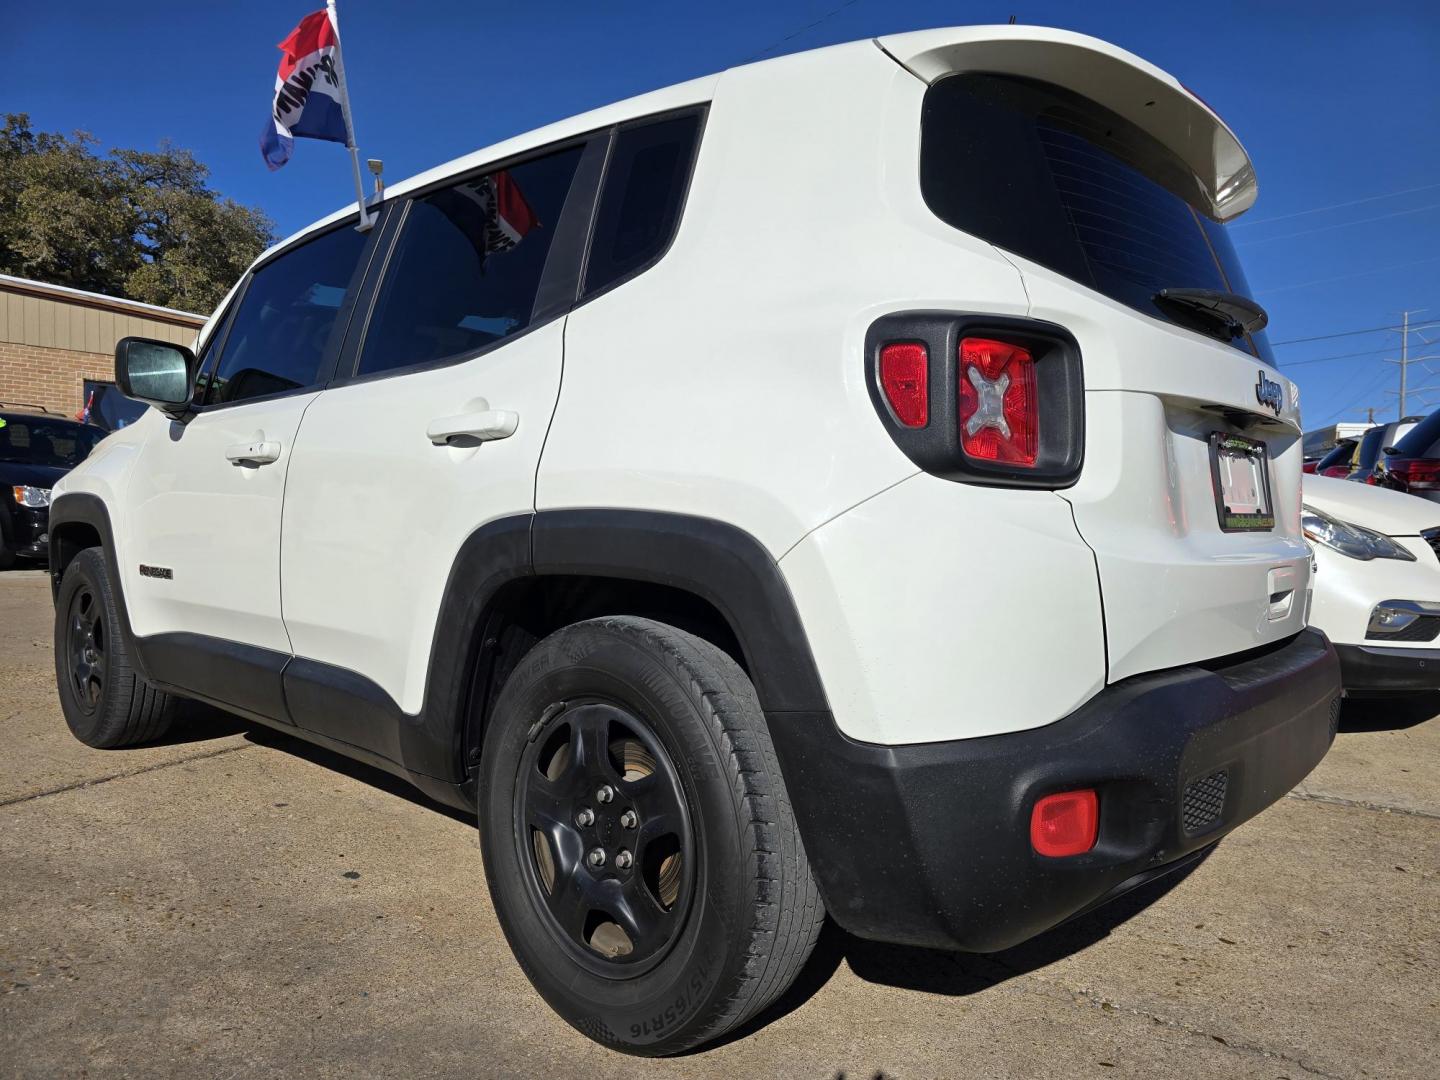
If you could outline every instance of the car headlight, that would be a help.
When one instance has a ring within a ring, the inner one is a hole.
[[[1342,522],[1308,506],[1303,506],[1301,520],[1303,533],[1310,540],[1324,545],[1348,557],[1367,561],[1377,558],[1416,561],[1416,556],[1388,536],[1353,524]]]
[[[38,509],[48,507],[51,501],[51,489],[21,485],[17,485],[12,488],[13,497],[16,503],[26,507]]]

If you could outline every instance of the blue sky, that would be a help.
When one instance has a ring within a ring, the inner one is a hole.
[[[448,0],[340,0],[342,34],[362,153],[383,158],[391,181],[509,135],[614,100],[765,56],[902,30],[1007,20],[1071,28],[1110,40],[1156,63],[1199,92],[1235,129],[1257,163],[1260,201],[1235,227],[1252,286],[1271,315],[1272,341],[1322,337],[1276,348],[1280,364],[1301,383],[1307,426],[1364,416],[1365,405],[1393,417],[1396,368],[1379,362],[1399,345],[1394,333],[1330,335],[1393,325],[1405,307],[1438,324],[1425,334],[1440,343],[1440,5],[1424,0],[1368,3],[1142,2],[968,4],[951,0],[732,0],[725,4],[532,0],[524,5]],[[338,207],[350,190],[347,158],[337,145],[300,141],[293,161],[277,174],[266,172],[256,144],[270,104],[279,39],[323,0],[127,0],[123,3],[70,0],[62,5],[25,3],[6,13],[0,49],[0,109],[29,112],[37,129],[92,131],[106,146],[152,147],[164,138],[191,149],[211,167],[217,190],[266,210],[285,234]],[[1417,369],[1413,383],[1440,383]]]

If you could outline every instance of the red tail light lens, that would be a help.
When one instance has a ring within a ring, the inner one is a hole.
[[[1390,474],[1406,491],[1423,491],[1440,489],[1440,460],[1432,459],[1400,459],[1389,462],[1387,467]]]
[[[966,337],[959,345],[959,414],[961,447],[969,457],[1030,468],[1035,466],[1039,437],[1038,396],[1036,391],[1033,355],[1023,347],[994,339]]]
[[[1314,474],[1317,470],[1317,462],[1305,462],[1302,466],[1302,473],[1307,474]]]
[[[1347,476],[1350,470],[1345,466],[1336,465],[1330,466],[1321,471],[1323,476],[1335,478],[1343,478]]]
[[[1033,808],[1030,829],[1032,846],[1037,853],[1050,857],[1062,857],[1082,854],[1094,848],[1098,835],[1098,795],[1092,788],[1048,795],[1036,801]]]
[[[899,422],[908,428],[924,428],[928,422],[928,349],[923,343],[915,342],[885,344],[880,353],[879,372],[881,387],[885,397]]]

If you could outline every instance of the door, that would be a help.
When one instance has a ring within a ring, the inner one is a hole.
[[[248,691],[246,671],[256,664],[277,674],[291,650],[281,617],[279,564],[281,511],[286,476],[302,416],[317,395],[340,348],[350,293],[358,278],[368,239],[346,223],[286,251],[257,267],[206,347],[195,415],[185,424],[149,419],[156,426],[132,474],[122,574],[133,630],[140,639],[166,635],[146,644],[146,659],[161,667],[155,678],[228,703],[232,690]],[[268,693],[263,714],[275,711],[278,695]]]
[[[361,340],[347,349],[349,379],[338,380],[308,408],[290,466],[285,501],[281,572],[285,624],[297,658],[285,678],[295,723],[433,774],[442,768],[401,747],[398,713],[419,714],[441,597],[456,554],[468,536],[488,521],[533,510],[535,473],[560,386],[565,313],[574,299],[581,251],[605,139],[565,147],[413,198],[405,208]],[[352,704],[336,709],[337,693]]]

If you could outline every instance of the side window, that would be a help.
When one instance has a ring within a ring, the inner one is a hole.
[[[232,402],[316,385],[326,348],[368,237],[346,224],[290,250],[256,271],[235,311],[208,389],[207,404]]]
[[[371,374],[474,353],[529,326],[560,215],[584,148],[577,146],[416,198],[410,205],[393,250],[365,337],[357,374]]]
[[[618,134],[608,166],[592,238],[584,291],[591,294],[642,268],[665,250],[676,228],[688,185],[700,123],[700,116],[692,114],[623,130]]]

